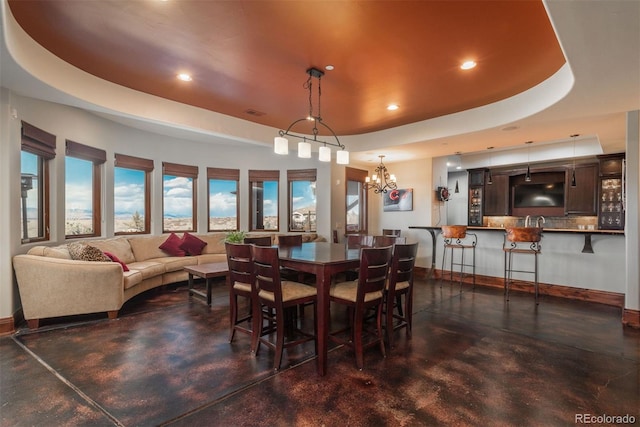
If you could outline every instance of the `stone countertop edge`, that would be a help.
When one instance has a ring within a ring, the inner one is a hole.
[[[596,229],[592,230],[585,229],[583,230],[579,229],[575,229],[547,228],[543,227],[543,232],[564,233],[589,234],[621,235],[624,235],[624,230],[600,230]],[[492,231],[503,231],[508,227],[490,227],[472,226],[468,226],[467,229],[469,230]],[[409,226],[408,229],[440,229],[442,226]]]

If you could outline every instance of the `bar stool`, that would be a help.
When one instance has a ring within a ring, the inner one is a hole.
[[[475,260],[476,258],[475,251],[477,243],[477,236],[473,233],[467,233],[467,226],[463,225],[446,225],[441,227],[442,233],[444,240],[444,248],[441,273],[440,285],[442,288],[442,282],[444,275],[447,253],[448,251],[451,257],[450,262],[450,277],[449,281],[453,282],[453,270],[454,266],[460,266],[460,293],[462,290],[463,279],[466,275],[464,271],[465,267],[472,267],[473,289],[475,289],[476,276],[475,271]],[[472,254],[472,264],[465,263],[465,250],[471,250]],[[460,250],[460,262],[454,262],[454,250]]]
[[[507,228],[504,236],[503,249],[505,256],[504,285],[505,299],[509,301],[509,291],[512,281],[512,272],[534,274],[534,283],[535,303],[538,304],[539,283],[538,282],[538,256],[541,252],[541,248],[542,228],[536,227],[514,227],[512,228]],[[534,270],[515,270],[513,264],[513,254],[534,255]]]

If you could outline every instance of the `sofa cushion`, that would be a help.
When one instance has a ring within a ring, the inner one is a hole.
[[[137,236],[128,238],[129,243],[136,261],[144,261],[150,259],[159,258],[168,256],[169,255],[158,247],[167,239],[167,235],[156,235],[154,236]]]
[[[117,237],[113,238],[97,240],[92,240],[88,243],[104,252],[108,252],[116,256],[120,260],[125,263],[128,264],[136,260],[132,251],[129,241],[123,237]]]
[[[142,282],[143,280],[142,273],[138,271],[129,270],[129,271],[123,273],[124,275],[124,288],[125,290],[130,288]]]
[[[223,262],[227,261],[226,254],[227,253],[221,253],[217,254],[203,254],[197,257],[197,262],[199,265],[209,263]]]
[[[74,260],[93,261],[97,261],[102,262],[111,261],[111,259],[104,254],[101,250],[93,246],[84,244],[84,243],[75,242],[68,245],[68,249],[72,259]]]
[[[43,251],[41,256],[63,259],[71,259],[71,255],[70,255],[66,244],[61,246],[51,247],[44,247]],[[28,252],[31,254],[31,251]]]
[[[196,256],[201,254],[203,249],[208,243],[189,233],[185,232],[182,238],[182,243],[178,246],[190,256]]]
[[[225,243],[225,237],[226,233],[219,232],[215,232],[206,234],[198,235],[198,237],[207,243],[202,252],[202,254],[226,254]]]
[[[165,271],[164,264],[156,262],[150,261],[142,261],[140,262],[135,262],[128,265],[130,271],[136,271],[141,272],[143,280],[156,276],[161,276]]]
[[[184,241],[174,233],[171,233],[167,239],[158,247],[171,256],[186,256],[186,251],[180,247]]]
[[[109,252],[104,252],[104,253],[107,257],[111,259],[111,261],[119,263],[122,267],[124,272],[130,271],[127,265],[123,262],[115,255]]]
[[[146,261],[156,262],[164,265],[164,271],[169,272],[182,270],[185,266],[194,265],[198,264],[198,257],[164,257],[160,258],[155,258]]]

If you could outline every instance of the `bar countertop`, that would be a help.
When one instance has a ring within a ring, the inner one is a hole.
[[[543,227],[543,233],[555,233],[578,234],[584,236],[584,245],[581,253],[594,253],[592,245],[592,235],[609,235],[624,236],[624,230],[608,230],[586,229],[573,229],[547,228]],[[433,243],[435,244],[436,234],[441,230],[441,226],[409,226],[408,229],[423,229],[428,231],[431,235]],[[467,230],[480,231],[499,231],[504,232],[507,227],[495,227],[473,226],[468,226]]]
[[[624,230],[609,230],[587,229],[577,229],[555,228],[549,228],[543,227],[543,232],[564,233],[587,234],[610,235],[624,235]],[[497,231],[503,231],[508,227],[495,227],[473,226],[468,226],[468,230]],[[407,228],[412,229],[440,230],[442,226],[410,226]]]

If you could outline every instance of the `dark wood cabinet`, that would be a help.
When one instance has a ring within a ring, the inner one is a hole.
[[[574,168],[568,168],[566,172],[565,186],[566,190],[565,209],[565,214],[597,215],[598,167],[598,163],[575,165],[575,177],[576,187],[571,186],[573,172]]]
[[[484,202],[484,179],[485,169],[473,169],[468,171],[468,183],[469,187],[468,208],[468,226],[482,226],[483,224],[484,208],[483,210]]]
[[[483,226],[483,186],[474,186],[469,188],[469,192],[468,223],[469,226]]]
[[[599,162],[600,175],[598,181],[598,229],[617,230],[623,230],[625,217],[625,200],[626,194],[624,180],[624,161],[625,157],[624,153],[598,156]]]
[[[468,170],[469,178],[469,182],[468,186],[471,188],[472,187],[483,186],[485,182],[484,178],[486,170],[484,169],[470,169],[472,170]]]
[[[485,179],[484,210],[484,214],[488,216],[502,216],[509,215],[509,195],[510,191],[509,186],[509,175],[497,174],[492,174],[492,184],[489,184]]]

